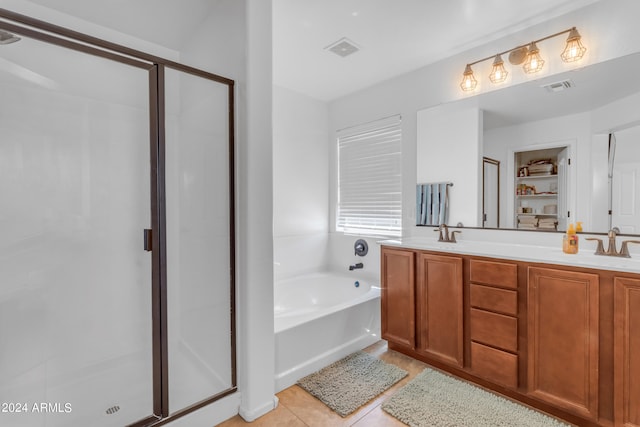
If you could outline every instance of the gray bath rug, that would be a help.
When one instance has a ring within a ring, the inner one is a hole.
[[[404,423],[412,427],[500,427],[556,427],[568,425],[548,416],[464,382],[430,369],[426,369],[383,403],[382,409]]]
[[[297,384],[326,404],[330,408],[343,417],[348,415],[404,378],[408,373],[396,366],[385,362],[365,352],[360,351],[352,354],[318,371],[299,380]]]

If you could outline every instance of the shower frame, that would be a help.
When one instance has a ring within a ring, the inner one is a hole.
[[[149,74],[149,114],[151,178],[151,236],[145,230],[145,246],[151,237],[152,267],[151,277],[152,287],[152,326],[153,414],[126,427],[154,427],[166,424],[218,400],[237,391],[236,352],[235,249],[235,136],[235,115],[234,80],[160,57],[72,30],[5,9],[0,8],[0,29],[66,48],[147,70]],[[171,414],[169,412],[168,338],[166,219],[165,180],[165,72],[167,68],[186,73],[226,85],[228,89],[228,119],[229,215],[230,305],[231,387]]]

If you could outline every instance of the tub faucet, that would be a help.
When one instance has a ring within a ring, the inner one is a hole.
[[[357,269],[362,269],[363,267],[363,263],[360,262],[349,266],[349,270],[351,271]]]

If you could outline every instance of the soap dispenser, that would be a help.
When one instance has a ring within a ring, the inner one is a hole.
[[[570,254],[578,254],[578,236],[574,227],[574,223],[570,223],[568,228],[563,238],[563,252]]]

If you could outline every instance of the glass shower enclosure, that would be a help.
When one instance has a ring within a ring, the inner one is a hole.
[[[233,81],[198,70],[75,33],[0,8],[0,214],[0,425],[33,427],[84,426],[148,426],[176,418],[235,391],[233,168]]]

